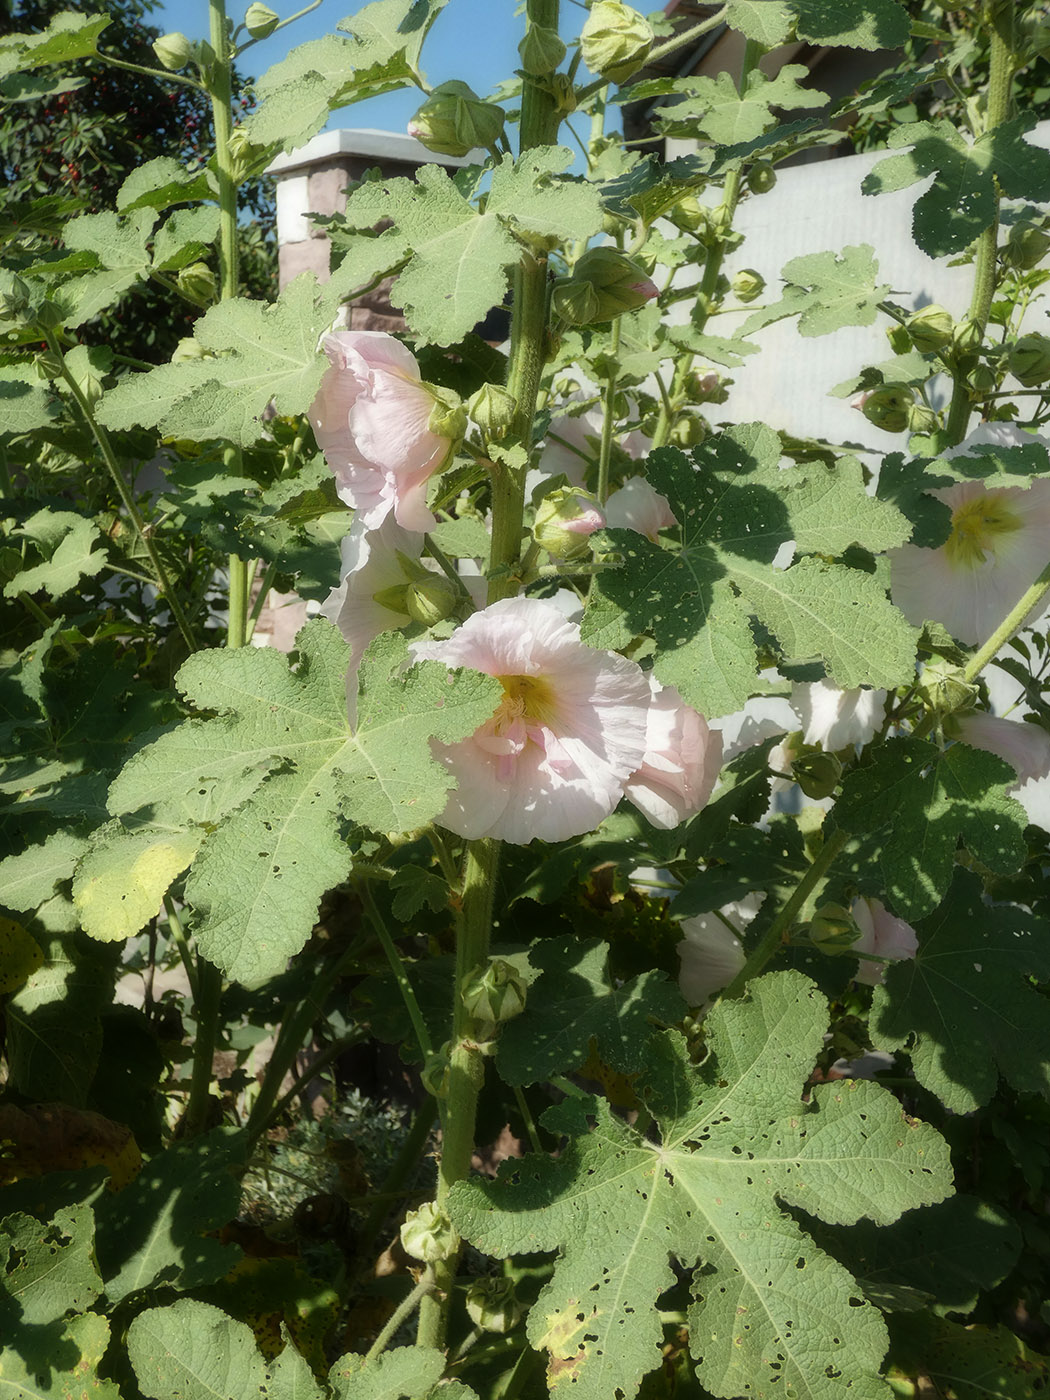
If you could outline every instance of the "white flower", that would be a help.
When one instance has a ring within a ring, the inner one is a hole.
[[[862,933],[852,946],[852,952],[859,954],[869,953],[884,959],[899,960],[913,958],[918,950],[918,940],[914,929],[904,921],[892,915],[877,898],[860,897],[853,902],[850,913]],[[872,986],[882,984],[884,967],[882,963],[862,957],[854,980]]]
[[[765,892],[756,892],[715,912],[682,920],[681,928],[685,938],[676,946],[681,962],[679,985],[686,1002],[695,1007],[702,1007],[729,984],[744,965],[746,958],[742,944],[728,924],[740,930],[752,921],[765,897]]]
[[[631,476],[620,489],[610,495],[606,504],[606,522],[609,526],[630,529],[644,535],[652,541],[657,542],[660,530],[673,526],[677,521],[666,498],[655,490],[643,476]]]
[[[824,680],[812,683],[798,683],[793,688],[790,704],[798,716],[802,727],[802,743],[817,746],[828,752],[836,752],[846,747],[870,742],[884,720],[886,694],[885,690],[855,689],[843,690]]]
[[[650,673],[648,677],[652,696],[647,716],[646,750],[643,762],[626,784],[625,796],[642,811],[652,824],[663,829],[673,829],[699,811],[708,801],[718,776],[721,762],[721,734],[710,731],[704,717],[684,702],[676,689],[661,686]]]
[[[946,730],[962,743],[993,753],[1012,766],[1017,774],[1017,787],[1050,774],[1050,734],[1039,725],[1001,718],[979,711],[953,715],[946,724]]]

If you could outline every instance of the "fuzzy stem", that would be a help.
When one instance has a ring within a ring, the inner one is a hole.
[[[197,977],[198,993],[194,1002],[194,1011],[197,1022],[189,1098],[184,1121],[184,1133],[187,1138],[198,1136],[207,1129],[214,1052],[218,1034],[222,985],[222,977],[218,968],[198,953],[197,960]]]
[[[433,1270],[428,1267],[419,1281],[397,1307],[365,1356],[365,1365],[381,1354],[386,1348],[404,1322],[410,1317],[423,1300],[433,1292],[435,1286]]]
[[[600,505],[604,506],[609,496],[609,481],[615,413],[615,403],[619,369],[618,358],[620,349],[621,323],[618,317],[613,320],[608,357],[610,367],[603,393],[603,413],[599,457],[599,469],[597,487],[597,494]]]
[[[231,52],[228,38],[225,0],[209,0],[210,43],[216,55],[216,61],[208,76],[208,88],[211,101],[216,152],[216,167],[220,221],[219,265],[220,269],[220,298],[224,300],[236,296],[238,284],[237,211],[237,186],[230,149],[232,130],[232,115]]]

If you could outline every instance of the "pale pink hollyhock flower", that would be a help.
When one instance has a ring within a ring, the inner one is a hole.
[[[952,509],[952,527],[948,541],[936,550],[907,545],[891,552],[891,597],[907,618],[918,626],[928,618],[942,623],[955,638],[969,645],[983,644],[996,630],[1050,560],[1050,479],[1033,479],[1029,487],[988,488],[982,481],[966,481],[929,492]]]
[[[452,440],[433,431],[429,420],[438,400],[422,382],[416,360],[407,348],[387,333],[342,331],[325,335],[322,345],[331,363],[308,414],[318,443],[336,478],[338,496],[357,511],[366,529],[375,530],[391,512],[399,526],[408,530],[425,531],[433,527],[436,520],[425,504],[427,480],[444,465],[452,446]]]
[[[853,943],[851,951],[856,954],[872,954],[884,959],[899,960],[913,958],[918,950],[917,936],[914,929],[904,921],[892,915],[877,898],[859,897],[853,902],[850,912],[862,935]],[[854,980],[872,986],[882,984],[884,964],[861,957]]]
[[[625,795],[656,827],[671,830],[702,809],[711,796],[721,765],[721,734],[710,731],[703,716],[686,704],[676,689],[661,686],[649,672],[649,682],[652,696],[647,715],[646,748],[643,763],[626,783]]]
[[[351,649],[347,686],[351,725],[355,722],[357,685],[356,678],[361,659],[369,643],[382,632],[400,629],[410,621],[408,613],[378,602],[375,595],[408,584],[408,576],[398,556],[398,552],[412,560],[420,559],[423,534],[402,530],[389,515],[376,531],[366,530],[359,514],[341,543],[341,583],[327,595],[320,612],[338,627]]]
[[[606,521],[609,526],[630,529],[645,536],[655,543],[661,530],[678,523],[666,498],[655,490],[643,476],[632,476],[615,492],[610,495],[606,504]]]
[[[553,842],[592,830],[616,808],[628,780],[645,759],[649,685],[639,666],[612,653],[594,650],[582,644],[579,627],[567,621],[557,607],[544,599],[514,598],[497,602],[468,618],[448,640],[414,645],[414,656],[483,672],[500,680],[504,695],[494,714],[468,738],[452,745],[432,742],[435,755],[458,781],[438,822],[466,838],[493,837],[524,845],[536,837]]]
[[[885,719],[885,690],[859,689],[841,689],[824,680],[811,683],[798,683],[793,688],[790,702],[802,726],[802,743],[817,746],[827,752],[836,752],[846,747],[870,742]]]
[[[677,945],[680,961],[679,988],[691,1007],[703,1007],[730,983],[744,965],[746,958],[743,946],[731,927],[742,930],[753,920],[765,896],[765,892],[756,892],[719,910],[681,921],[683,940]]]
[[[952,716],[945,727],[960,742],[992,753],[1007,762],[1017,773],[1017,786],[1050,774],[1050,734],[1038,725],[996,717],[984,712],[976,711]]]

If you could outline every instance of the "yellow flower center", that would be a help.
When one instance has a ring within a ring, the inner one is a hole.
[[[1019,515],[1009,507],[1001,494],[985,493],[963,504],[953,512],[951,533],[945,547],[947,559],[955,567],[975,567],[983,562],[988,553],[994,553],[1001,536],[1010,534],[1021,528],[1022,521]]]
[[[500,675],[496,677],[503,688],[503,698],[494,718],[496,731],[501,734],[518,720],[554,728],[558,709],[553,688],[549,680],[542,676]]]

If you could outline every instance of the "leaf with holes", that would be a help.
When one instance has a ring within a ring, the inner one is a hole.
[[[558,1159],[538,1155],[503,1163],[496,1180],[457,1183],[450,1198],[454,1223],[470,1242],[497,1257],[557,1249],[560,1258],[528,1317],[528,1339],[551,1354],[548,1373],[552,1394],[564,1387],[582,1400],[634,1395],[644,1374],[659,1365],[663,1328],[654,1303],[677,1280],[672,1258],[694,1272],[688,1322],[698,1379],[713,1396],[764,1399],[789,1391],[804,1400],[884,1400],[889,1395],[878,1373],[888,1341],[880,1313],[863,1299],[849,1274],[815,1246],[785,1207],[801,1207],[827,1223],[891,1222],[907,1209],[945,1199],[952,1183],[947,1146],[932,1128],[907,1118],[889,1092],[868,1081],[816,1085],[805,1103],[800,1096],[828,1028],[827,1004],[808,979],[789,971],[752,981],[745,1000],[721,1004],[707,1019],[708,1059],[696,1070],[680,1035],[668,1031],[653,1046],[644,1078],[660,1141],[639,1133],[597,1100],[593,1130],[579,1101],[560,1104],[545,1121],[571,1137]]]
[[[877,284],[878,266],[870,244],[845,247],[839,255],[829,251],[794,258],[782,267],[782,276],[786,286],[781,300],[751,314],[740,328],[739,335],[746,336],[763,327],[790,316],[799,316],[799,334],[809,337],[821,336],[848,326],[873,324],[879,304],[891,291],[889,284]]]
[[[950,894],[939,909],[916,925],[920,946],[916,957],[885,969],[885,984],[875,989],[870,1030],[877,1046],[893,1050],[913,1041],[911,1055],[916,1078],[956,1113],[968,1113],[992,1099],[1001,1074],[1018,1092],[1050,1095],[1050,1068],[1044,1055],[1033,1053],[1032,1046],[1050,1044],[1050,1005],[1031,983],[1050,980],[1050,924],[1016,905],[984,905],[980,881],[971,872],[957,871]]]

